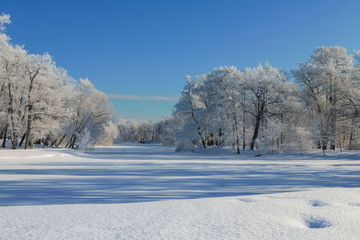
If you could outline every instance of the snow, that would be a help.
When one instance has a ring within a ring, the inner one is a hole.
[[[229,152],[216,150],[200,153],[174,153],[174,148],[148,144],[107,147],[97,147],[87,154],[67,149],[55,148],[29,150],[0,150],[0,239],[357,239],[360,234],[359,224],[360,220],[360,151],[329,152],[327,156],[322,156],[321,152],[298,154],[271,154],[256,158],[252,152],[244,152],[239,156]]]

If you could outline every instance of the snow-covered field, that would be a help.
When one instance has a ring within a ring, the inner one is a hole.
[[[202,153],[175,153],[173,148],[156,145],[126,145],[120,146],[97,148],[87,154],[65,149],[39,149],[27,151],[21,150],[0,150],[0,239],[357,239],[360,234],[360,151],[338,152],[330,152],[325,157],[318,153],[290,154],[271,154],[256,158],[252,152],[246,152],[239,156],[232,153],[213,151]]]

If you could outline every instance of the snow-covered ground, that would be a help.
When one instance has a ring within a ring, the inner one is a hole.
[[[144,145],[140,144],[97,148],[87,154],[65,149],[37,149],[28,151],[20,150],[0,150],[0,239],[357,239],[360,234],[360,151],[330,152],[324,157],[320,153],[288,154],[271,154],[256,158],[252,152],[245,152],[240,156],[227,152],[212,151],[204,153],[176,153],[173,148],[156,145]]]

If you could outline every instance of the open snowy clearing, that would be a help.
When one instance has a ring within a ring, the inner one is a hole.
[[[332,152],[325,156],[320,153],[292,154],[271,154],[260,157],[254,157],[254,153],[246,152],[239,156],[232,153],[218,151],[202,153],[174,153],[173,148],[157,145],[127,145],[97,148],[87,154],[65,149],[37,149],[29,151],[19,150],[0,150],[0,227],[1,239],[181,239],[356,239],[360,234],[359,222],[360,218],[360,151]]]
[[[226,198],[216,198],[192,200],[176,200],[145,203],[122,204],[62,205],[42,206],[0,207],[0,221],[1,239],[357,239],[360,234],[359,222],[360,218],[360,189],[337,189],[325,189],[316,191]]]

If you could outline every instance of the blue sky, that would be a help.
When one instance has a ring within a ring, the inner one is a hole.
[[[13,43],[23,44],[30,53],[41,53],[48,52],[60,66],[68,70],[70,76],[75,78],[86,77],[100,90],[110,95],[118,116],[139,119],[151,119],[170,114],[171,110],[185,83],[184,75],[188,74],[194,76],[211,71],[214,67],[233,65],[241,69],[255,66],[261,62],[269,61],[273,66],[281,69],[290,70],[296,67],[298,62],[306,61],[317,47],[337,45],[345,47],[351,52],[360,49],[360,1],[332,0],[272,1],[240,0],[236,1],[224,0],[209,0],[107,1],[81,1],[1,0],[0,12],[10,14],[12,22],[7,29],[7,34],[13,39]]]

